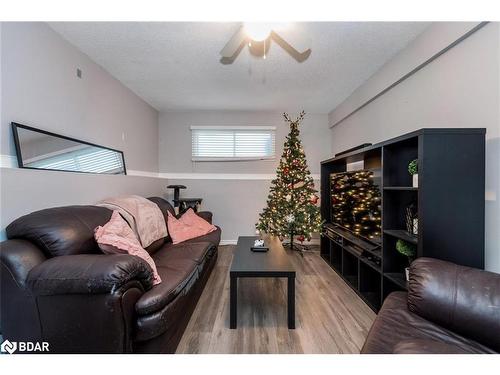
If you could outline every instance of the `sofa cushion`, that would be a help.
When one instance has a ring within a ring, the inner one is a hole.
[[[220,242],[221,238],[221,230],[220,228],[216,226],[216,230],[205,235],[200,236],[183,242],[182,244],[194,243],[203,242],[209,242],[213,244],[214,246],[218,246]]]
[[[203,219],[209,223],[212,224],[212,218],[213,216],[212,212],[206,211],[200,211],[196,213],[199,217]]]
[[[71,255],[91,253],[101,253],[94,238],[94,230],[97,226],[102,225],[109,221],[113,211],[106,208],[94,206],[67,206],[41,210],[28,214],[17,219],[7,226],[6,231],[8,239],[25,239],[30,241],[35,244],[44,252],[47,257],[51,257],[63,255]]]
[[[150,314],[161,309],[169,303],[180,293],[191,286],[198,278],[199,266],[209,254],[216,250],[213,244],[206,242],[201,243],[185,244],[176,245],[170,244],[166,244],[152,256],[158,269],[159,274],[162,279],[162,283],[155,286],[141,297],[136,304],[136,312],[140,315],[145,315]]]
[[[150,255],[154,253],[162,247],[165,243],[167,238],[169,238],[168,236],[164,238],[162,238],[160,239],[155,241],[150,245],[148,247],[144,248]]]
[[[146,315],[154,312],[164,307],[171,301],[189,284],[197,279],[198,268],[196,263],[189,259],[173,259],[168,262],[169,265],[161,264],[156,264],[159,274],[163,282],[155,286],[147,292],[143,294],[137,302],[135,307],[136,311],[139,315]]]
[[[190,316],[195,307],[199,297],[216,263],[217,257],[217,252],[215,252],[213,257],[207,258],[205,262],[198,267],[199,271],[199,276],[194,284],[175,297],[168,305],[159,310],[147,315],[141,315],[137,317],[134,338],[136,342],[141,344],[135,346],[138,352],[152,352],[146,348],[156,347],[155,352],[173,353],[182,334],[189,321]],[[154,338],[158,338],[158,340],[147,342]]]
[[[178,259],[182,259],[186,258],[195,261],[197,264],[201,264],[207,256],[210,256],[215,250],[215,245],[209,242],[191,242],[187,243],[183,242],[185,243],[175,245],[173,244],[169,244],[165,245],[161,251],[167,252],[169,257]]]
[[[492,350],[474,341],[463,337],[422,318],[408,310],[407,305],[407,293],[403,292],[395,292],[388,296],[372,326],[361,352],[363,353],[382,354],[389,354],[394,352],[397,344],[404,340],[415,339],[432,340],[441,342],[445,342],[469,353],[495,353]]]

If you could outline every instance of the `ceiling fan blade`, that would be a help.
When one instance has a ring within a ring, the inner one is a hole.
[[[240,53],[242,49],[246,46],[246,43],[241,43],[240,45],[234,54],[230,57],[222,57],[220,58],[220,62],[225,65],[228,65],[233,63],[236,59]]]
[[[302,62],[306,60],[310,55],[311,54],[311,50],[312,49],[308,48],[304,50],[298,50],[287,41],[278,34],[277,33],[273,31],[271,35],[272,39],[279,45],[291,56],[297,61],[301,63]]]
[[[311,49],[311,40],[303,30],[295,28],[286,28],[278,30],[272,32],[282,39],[291,46],[299,53],[303,53],[310,49]]]
[[[220,53],[223,58],[232,58],[235,54],[240,52],[242,44],[246,42],[248,38],[245,33],[243,25],[238,30],[227,43],[224,47],[220,52]]]

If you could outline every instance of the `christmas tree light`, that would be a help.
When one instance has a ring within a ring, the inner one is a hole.
[[[332,194],[331,199],[334,216],[334,221],[346,228],[350,229],[356,234],[372,239],[380,236],[381,228],[380,203],[380,189],[374,184],[373,177],[373,172],[366,170],[353,173],[348,173],[332,174],[331,177]]]
[[[286,112],[283,116],[290,127],[290,132],[285,141],[283,152],[277,171],[277,178],[272,181],[266,207],[260,215],[259,221],[256,225],[256,229],[281,238],[286,236],[290,237],[290,246],[293,250],[294,236],[301,242],[311,239],[312,234],[320,231],[322,222],[319,207],[317,207],[318,199],[317,192],[314,188],[314,182],[307,165],[305,154],[299,137],[300,133],[298,127],[306,114],[302,111],[296,120],[292,121]]]

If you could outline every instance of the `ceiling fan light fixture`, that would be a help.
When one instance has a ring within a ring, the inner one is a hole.
[[[311,54],[311,50],[307,42],[304,42],[304,33],[291,26],[287,23],[284,23],[242,22],[239,27],[220,52],[221,58],[220,62],[225,65],[233,63],[236,58],[246,45],[251,55],[266,59],[271,43],[276,43],[298,62],[300,63],[306,60]]]
[[[260,42],[266,40],[270,35],[272,31],[272,25],[265,23],[261,23],[257,22],[253,23],[249,23],[245,22],[244,27],[246,35],[253,41]]]

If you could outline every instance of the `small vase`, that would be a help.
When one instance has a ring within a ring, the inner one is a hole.
[[[406,267],[405,270],[406,281],[408,282],[409,280],[409,267]]]
[[[412,176],[413,180],[412,178],[413,183],[413,187],[416,187],[414,188],[418,187],[418,174],[415,174]]]

